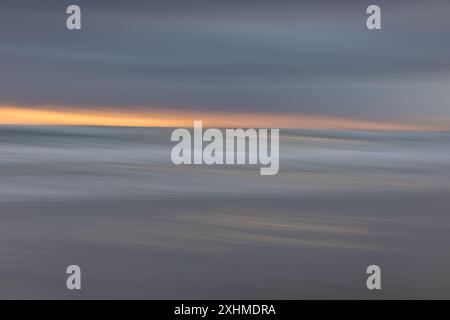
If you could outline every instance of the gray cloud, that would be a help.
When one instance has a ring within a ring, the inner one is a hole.
[[[365,9],[369,1],[351,1],[339,4],[329,1],[301,2],[297,1],[75,1],[82,7],[83,31],[71,32],[65,29],[65,7],[73,1],[0,1],[0,102],[29,106],[56,105],[91,107],[105,106],[119,108],[157,106],[180,109],[286,113],[304,113],[333,116],[347,116],[368,119],[396,119],[428,117],[450,117],[450,43],[447,39],[450,32],[450,3],[446,1],[395,1],[374,1],[382,5],[382,31],[370,32],[365,27]]]

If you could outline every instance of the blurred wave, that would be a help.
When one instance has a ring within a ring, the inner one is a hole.
[[[178,194],[182,195],[231,194],[294,194],[310,192],[320,192],[408,190],[424,189],[429,190],[450,190],[450,157],[450,133],[393,133],[359,132],[283,131],[280,139],[280,173],[270,179],[259,177],[257,166],[173,166],[169,157],[172,144],[169,137],[172,129],[138,128],[69,127],[3,127],[0,131],[0,173],[4,182],[0,188],[0,201],[76,198],[92,198],[122,196]]]

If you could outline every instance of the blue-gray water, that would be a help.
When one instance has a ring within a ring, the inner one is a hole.
[[[450,133],[395,133],[281,130],[280,147],[280,173],[274,176],[260,176],[258,167],[176,166],[170,162],[170,129],[141,128],[49,127],[0,127],[0,298],[176,298],[180,299],[353,298],[450,298]],[[365,268],[375,263],[382,268],[382,290],[378,292],[367,291]],[[82,267],[82,291],[67,291],[65,269],[70,263]]]

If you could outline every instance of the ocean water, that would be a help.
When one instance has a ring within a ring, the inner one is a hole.
[[[237,299],[365,298],[450,298],[450,133],[325,131],[280,130],[280,172],[273,176],[260,176],[258,166],[175,166],[170,160],[171,128],[46,127],[2,126],[0,130],[0,298],[62,298]],[[82,268],[82,291],[67,291],[65,268],[75,263]],[[375,292],[366,289],[366,266],[378,264],[382,271],[382,290]]]

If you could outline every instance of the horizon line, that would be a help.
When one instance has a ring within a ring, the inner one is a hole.
[[[350,118],[301,114],[290,115],[284,114],[224,112],[199,112],[178,110],[174,111],[164,110],[163,108],[153,109],[152,112],[137,110],[126,112],[108,109],[94,110],[88,110],[80,108],[54,107],[36,108],[13,106],[0,106],[0,125],[11,126],[87,126],[110,127],[159,127],[164,128],[193,127],[193,121],[202,121],[204,127],[225,128],[273,128],[294,129],[335,130],[384,131],[416,131],[439,132],[450,132],[450,126],[434,124],[416,124],[397,122],[370,121]]]

